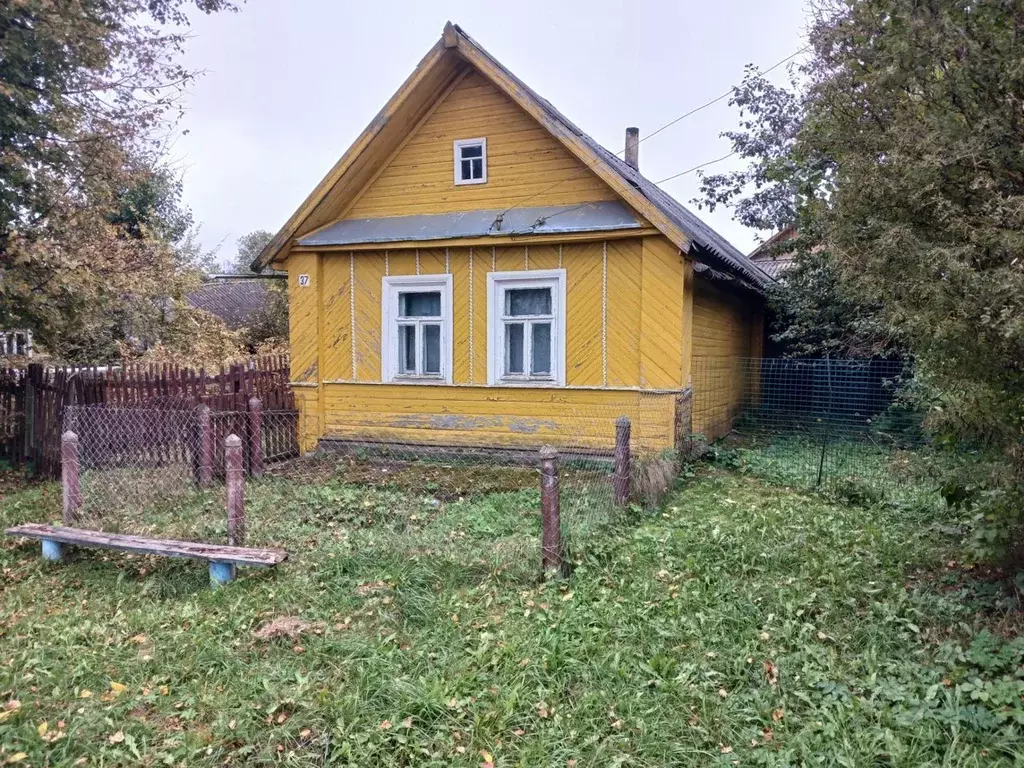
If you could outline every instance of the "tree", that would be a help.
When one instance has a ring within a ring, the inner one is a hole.
[[[53,351],[93,354],[88,337],[106,317],[159,299],[178,273],[174,240],[183,223],[177,190],[158,170],[163,143],[181,93],[194,76],[176,62],[187,32],[186,8],[192,6],[206,13],[232,7],[227,0],[68,0],[58,3],[39,0],[0,4],[0,204],[0,315],[8,325],[32,327],[42,345]],[[177,207],[178,213],[159,208],[165,204]]]
[[[771,255],[788,257],[794,264],[777,284],[769,288],[766,297],[775,317],[773,339],[781,344],[787,355],[806,357],[879,357],[899,352],[892,330],[879,320],[879,307],[848,290],[838,271],[838,264],[826,242],[823,217],[834,182],[835,164],[832,158],[800,140],[806,116],[807,97],[791,70],[788,86],[774,85],[750,65],[741,84],[734,91],[729,103],[740,110],[740,129],[721,134],[731,141],[735,154],[748,161],[742,169],[720,174],[702,174],[701,197],[693,201],[700,208],[732,207],[736,219],[750,228],[772,231],[794,226],[797,235],[770,247]]]
[[[984,525],[978,540],[992,550],[1020,526],[1024,499],[1024,153],[1024,73],[1019,65],[1024,56],[1024,7],[1010,0],[980,3],[963,0],[876,0],[848,5],[835,1],[821,7],[811,36],[816,55],[810,72],[809,112],[801,141],[834,159],[837,171],[828,217],[828,236],[845,280],[859,296],[882,307],[884,320],[905,338],[932,397],[931,428],[950,448],[994,450],[1003,460],[1003,470],[987,476],[984,491],[973,495]]]
[[[263,230],[256,230],[240,237],[236,244],[237,250],[234,260],[227,265],[228,271],[237,274],[249,274],[253,273],[251,266],[260,253],[273,237],[273,233]]]
[[[976,3],[969,0],[820,0],[810,32],[813,55],[803,69],[799,126],[779,157],[755,147],[752,165],[782,170],[781,180],[768,178],[780,188],[789,177],[786,161],[813,183],[808,188],[790,187],[798,227],[812,234],[810,242],[828,256],[829,283],[870,313],[914,358],[922,405],[929,407],[926,423],[938,446],[946,447],[957,468],[945,477],[948,497],[971,508],[978,554],[994,554],[1019,541],[1024,512],[1024,152],[1024,72],[1018,64],[1024,57],[1024,7],[1010,0]]]

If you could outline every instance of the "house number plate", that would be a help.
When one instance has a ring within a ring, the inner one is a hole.
[[[310,281],[308,274],[300,274],[298,283],[300,287],[307,287]]]

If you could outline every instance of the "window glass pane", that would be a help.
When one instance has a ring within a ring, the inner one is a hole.
[[[552,370],[551,361],[551,323],[533,323],[532,328],[531,375],[550,375]]]
[[[461,163],[461,174],[460,178],[464,180],[472,179],[472,160],[463,160]]]
[[[422,325],[424,350],[423,351],[423,364],[422,373],[426,375],[440,375],[441,371],[440,366],[441,355],[440,332],[440,325]]]
[[[441,313],[441,292],[409,292],[400,294],[399,301],[399,313],[401,317],[439,317]]]
[[[477,179],[483,179],[483,159],[475,159],[471,161],[472,165],[472,178]]]
[[[552,309],[551,292],[550,288],[534,288],[532,289],[515,289],[507,290],[505,294],[506,304],[506,314],[510,316],[537,315],[546,315],[551,314]]]
[[[416,327],[413,325],[403,325],[399,327],[399,373],[408,375],[415,373],[416,360]]]
[[[481,158],[483,154],[483,150],[482,145],[476,144],[478,145],[465,145],[461,147],[461,154],[463,159],[474,158]]]
[[[524,327],[522,323],[512,323],[505,326],[505,346],[506,350],[505,375],[521,375],[524,371]]]

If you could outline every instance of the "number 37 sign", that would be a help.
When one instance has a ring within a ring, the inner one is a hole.
[[[298,285],[301,287],[307,287],[310,283],[310,279],[308,274],[300,274],[298,280]]]

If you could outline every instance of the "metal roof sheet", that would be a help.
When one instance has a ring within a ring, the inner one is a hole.
[[[504,213],[500,210],[481,210],[452,213],[342,220],[299,240],[298,245],[311,247],[411,241],[423,241],[486,236],[509,236],[517,233],[542,234],[565,234],[642,228],[642,222],[620,201],[607,201],[570,206],[553,206],[511,209]]]

